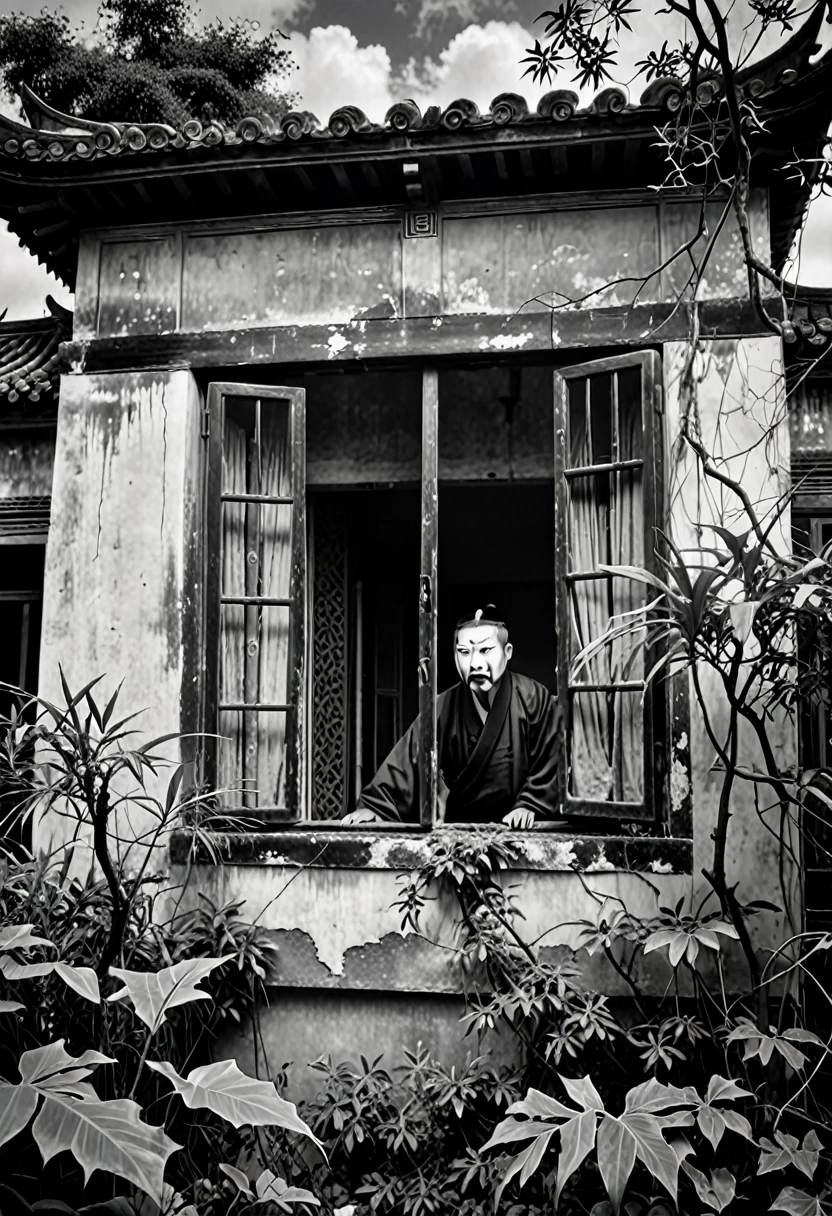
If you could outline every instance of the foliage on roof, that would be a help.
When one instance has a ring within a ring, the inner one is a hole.
[[[128,114],[137,122],[180,125],[194,118],[234,123],[254,110],[278,117],[290,107],[291,97],[276,88],[276,83],[286,79],[294,66],[283,36],[277,29],[261,34],[255,23],[236,20],[199,26],[189,0],[102,0],[93,37],[72,23],[65,12],[43,9],[37,16],[18,13],[0,15],[0,72],[5,90],[16,93],[25,81],[50,105],[70,117],[106,121],[114,114]]]

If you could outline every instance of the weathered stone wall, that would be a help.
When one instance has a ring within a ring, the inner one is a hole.
[[[260,327],[330,326],[330,334],[321,344],[321,357],[338,357],[347,341],[337,329],[352,322],[421,317],[542,313],[574,301],[593,308],[672,301],[688,289],[692,261],[687,253],[670,262],[671,255],[697,236],[701,207],[697,201],[663,201],[570,205],[568,200],[531,209],[525,201],[498,211],[488,204],[445,207],[436,238],[402,239],[400,218],[395,211],[378,211],[358,219],[334,215],[266,217],[250,222],[183,225],[160,231],[85,233],[82,244],[76,293],[75,338],[244,330]],[[745,273],[739,233],[731,216],[720,232],[698,293],[701,300],[727,300],[744,295]],[[755,192],[750,211],[754,239],[762,257],[767,257],[769,236],[766,194]],[[706,215],[712,227],[720,215],[721,204],[711,204]],[[699,257],[706,242],[701,239],[692,246],[692,257]]]
[[[137,725],[150,737],[194,726],[185,640],[201,615],[200,579],[194,561],[198,548],[200,398],[194,380],[188,371],[131,373],[117,376],[67,376],[62,380],[53,486],[52,521],[47,545],[39,692],[54,703],[61,703],[60,665],[73,691],[101,675],[95,694],[103,704],[122,681],[121,716],[145,710]],[[73,833],[73,819],[52,817],[39,828],[37,843],[41,848],[56,847]],[[134,812],[130,829],[140,835],[152,825],[147,817]]]

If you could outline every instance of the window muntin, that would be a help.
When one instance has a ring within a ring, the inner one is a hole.
[[[600,573],[598,564],[650,564],[655,541],[654,412],[658,359],[648,352],[557,372],[548,431],[551,457],[535,442],[521,452],[518,477],[533,480],[547,464],[555,483],[557,527],[553,584],[557,587],[558,686],[570,726],[568,781],[564,766],[561,798],[564,814],[634,819],[654,814],[652,744],[655,711],[649,693],[642,702],[644,660],[638,648],[632,656],[621,643],[604,649],[573,682],[568,671],[575,653],[615,615],[644,603],[639,585]],[[317,674],[313,680],[308,714],[303,697],[303,624],[311,621],[310,652],[314,657],[319,611],[314,573],[309,588],[293,579],[303,539],[297,525],[298,489],[304,478],[296,424],[300,389],[214,386],[214,398],[223,400],[221,505],[218,529],[223,541],[217,635],[219,681],[216,720],[230,742],[220,766],[225,803],[279,819],[317,819],[314,732]],[[420,506],[421,553],[418,592],[389,607],[391,621],[400,607],[405,630],[419,628],[417,695],[421,724],[421,822],[434,823],[437,775],[435,703],[440,655],[437,640],[440,475],[454,477],[455,442],[442,447],[438,372],[422,372],[422,483],[411,490]],[[367,739],[368,720],[389,709],[395,726],[402,688],[413,676],[399,669],[403,649],[374,647],[356,623],[363,588],[353,580],[342,598],[350,617],[341,654],[350,671],[340,690],[346,724],[338,762],[343,765],[342,796],[328,799],[329,815],[354,805],[360,785],[373,777],[375,728]],[[354,433],[341,461],[330,434],[325,462],[310,454],[311,467],[326,469],[327,485],[315,493],[310,512],[313,518],[346,475],[342,499],[361,489],[360,445]],[[370,374],[381,410],[397,408],[394,373]],[[395,481],[385,483],[390,492],[412,485],[413,460],[407,459]],[[363,376],[354,375],[344,399],[356,405]],[[448,387],[456,397],[453,376],[478,376],[479,369],[448,373]],[[313,388],[313,416],[323,408],[324,395]],[[403,372],[408,402],[414,374]],[[345,589],[351,557],[343,551]],[[393,391],[378,391],[382,378],[393,383]],[[362,663],[372,678],[355,680]],[[357,428],[362,424],[361,410],[350,410]],[[310,754],[302,791],[305,748]],[[534,381],[547,372],[532,368]]]

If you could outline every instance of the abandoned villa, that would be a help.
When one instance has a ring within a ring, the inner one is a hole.
[[[621,897],[636,915],[659,893],[667,905],[699,888],[715,810],[713,755],[684,671],[646,688],[647,660],[609,647],[577,674],[571,660],[618,615],[640,610],[650,589],[602,570],[616,564],[657,569],[657,529],[683,549],[701,542],[702,499],[694,461],[679,458],[680,376],[695,310],[703,344],[697,372],[700,432],[765,515],[796,485],[781,537],[832,540],[832,363],[832,287],[769,292],[763,307],[786,324],[774,334],[749,300],[739,231],[719,200],[670,187],[655,133],[680,98],[671,80],[656,80],[637,100],[610,86],[583,109],[569,90],[549,92],[534,111],[515,93],[497,96],[486,114],[466,100],[424,111],[404,100],[379,125],[347,106],[323,123],[310,114],[169,126],[69,119],[24,90],[25,123],[0,118],[0,213],[24,246],[75,292],[74,314],[54,306],[51,319],[0,324],[0,607],[3,681],[59,699],[61,666],[72,688],[102,674],[153,735],[179,731],[195,776],[217,791],[218,860],[175,832],[160,863],[215,900],[238,899],[276,935],[275,999],[262,1024],[284,1060],[387,1051],[428,1038],[451,1058],[461,1045],[459,990],[441,949],[400,927],[396,876],[420,864],[432,831],[476,831],[477,825],[442,826],[435,701],[454,681],[454,623],[493,602],[510,629],[513,669],[549,688],[561,710],[554,816],[513,833],[528,934],[555,953],[594,906],[587,891]],[[820,157],[832,117],[832,55],[813,59],[815,29],[805,27],[743,78],[766,118],[749,207],[754,246],[780,271],[803,221],[813,184],[788,171],[794,143]],[[418,718],[417,813],[411,822],[343,822],[393,745]],[[736,787],[730,877],[775,900],[781,880],[778,841],[760,824],[750,787]],[[827,763],[825,722],[809,718],[781,737],[783,763]],[[806,866],[805,909],[810,923],[827,924],[831,873]],[[68,826],[58,818],[36,824],[36,846],[55,845]],[[597,958],[597,983],[614,995],[622,981]],[[691,269],[709,245],[709,264],[691,303]],[[430,912],[434,935],[453,932],[440,901]]]

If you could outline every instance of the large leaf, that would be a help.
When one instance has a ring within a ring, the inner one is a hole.
[[[497,1208],[504,1189],[514,1176],[521,1173],[521,1187],[531,1175],[540,1163],[552,1137],[557,1129],[552,1126],[547,1132],[540,1135],[526,1148],[512,1160],[495,1192],[494,1203]]]
[[[53,943],[47,939],[34,935],[32,931],[34,927],[30,922],[22,924],[0,927],[0,953],[6,952],[10,950],[27,949],[36,946],[46,946],[53,947]]]
[[[561,1076],[559,1077],[571,1100],[585,1110],[603,1111],[604,1107],[602,1099],[588,1076],[578,1079],[574,1079]],[[575,1113],[570,1111],[570,1115]]]
[[[0,1080],[0,1146],[5,1143],[27,1127],[37,1108],[39,1097],[37,1091],[28,1086],[11,1085]]]
[[[519,1121],[510,1117],[498,1124],[489,1140],[482,1147],[482,1151],[504,1144],[516,1142],[532,1138],[553,1130],[552,1124],[539,1121],[529,1120]],[[573,1116],[576,1112],[570,1112]]]
[[[52,1043],[25,1052],[21,1055],[18,1066],[22,1081],[27,1084],[41,1084],[71,1072],[83,1071],[84,1076],[90,1075],[93,1067],[103,1064],[115,1063],[115,1060],[94,1050],[87,1050],[79,1057],[71,1057],[64,1048],[64,1040],[60,1039]]]
[[[165,1022],[167,1011],[174,1007],[200,1000],[210,999],[209,994],[195,987],[209,974],[234,956],[228,953],[222,957],[186,960],[156,972],[140,972],[111,967],[110,972],[124,983],[124,987],[109,997],[110,1002],[128,997],[132,1002],[137,1016],[154,1032]]]
[[[141,1122],[139,1105],[127,1099],[109,1101],[83,1100],[59,1093],[47,1094],[31,1129],[45,1164],[61,1151],[70,1151],[82,1168],[86,1183],[95,1169],[114,1174],[136,1185],[161,1204],[165,1163],[170,1154],[181,1147],[168,1137],[162,1127],[154,1127]]]
[[[25,1005],[20,1002],[11,1000],[0,999],[0,1013],[10,1013],[19,1011],[25,1009]]]
[[[55,973],[71,988],[86,999],[96,1004],[100,1003],[101,999],[97,975],[92,968],[72,966],[62,962],[55,962],[54,967]]]
[[[624,1193],[635,1163],[637,1151],[636,1140],[630,1131],[621,1120],[607,1114],[598,1128],[597,1141],[597,1154],[600,1173],[616,1216],[620,1209]]]
[[[72,1057],[65,1051],[63,1039],[23,1053],[18,1065],[22,1081],[17,1086],[0,1081],[0,1145],[24,1129],[41,1104],[32,1126],[32,1133],[45,1163],[59,1152],[70,1151],[82,1167],[86,1181],[96,1169],[118,1175],[150,1194],[157,1203],[161,1202],[164,1170],[167,1157],[178,1147],[162,1129],[141,1122],[139,1106],[126,1098],[102,1103],[86,1080],[96,1065],[114,1062],[97,1051],[89,1050],[79,1057]]]
[[[572,1118],[576,1112],[557,1100],[534,1088],[529,1088],[525,1098],[511,1104],[506,1111],[509,1115],[521,1113],[534,1118]]]
[[[569,1179],[579,1168],[594,1146],[596,1137],[597,1115],[596,1111],[586,1111],[561,1125],[560,1131],[561,1148],[558,1160],[556,1189],[555,1194],[555,1208],[558,1203],[564,1186]]]
[[[320,1203],[313,1193],[305,1189],[289,1186],[284,1179],[277,1177],[271,1170],[265,1169],[254,1183],[255,1197],[254,1204],[269,1202],[274,1203],[290,1212],[292,1204],[303,1203],[320,1207]]]
[[[148,1067],[169,1079],[189,1109],[210,1109],[237,1128],[245,1126],[278,1126],[308,1137],[321,1147],[308,1125],[298,1115],[295,1105],[279,1097],[273,1083],[249,1077],[240,1071],[235,1061],[227,1060],[195,1068],[183,1079],[168,1062],[148,1062]]]
[[[769,1211],[781,1211],[787,1213],[791,1216],[825,1216],[825,1211],[819,1199],[798,1188],[786,1187],[780,1193],[770,1207]]]

